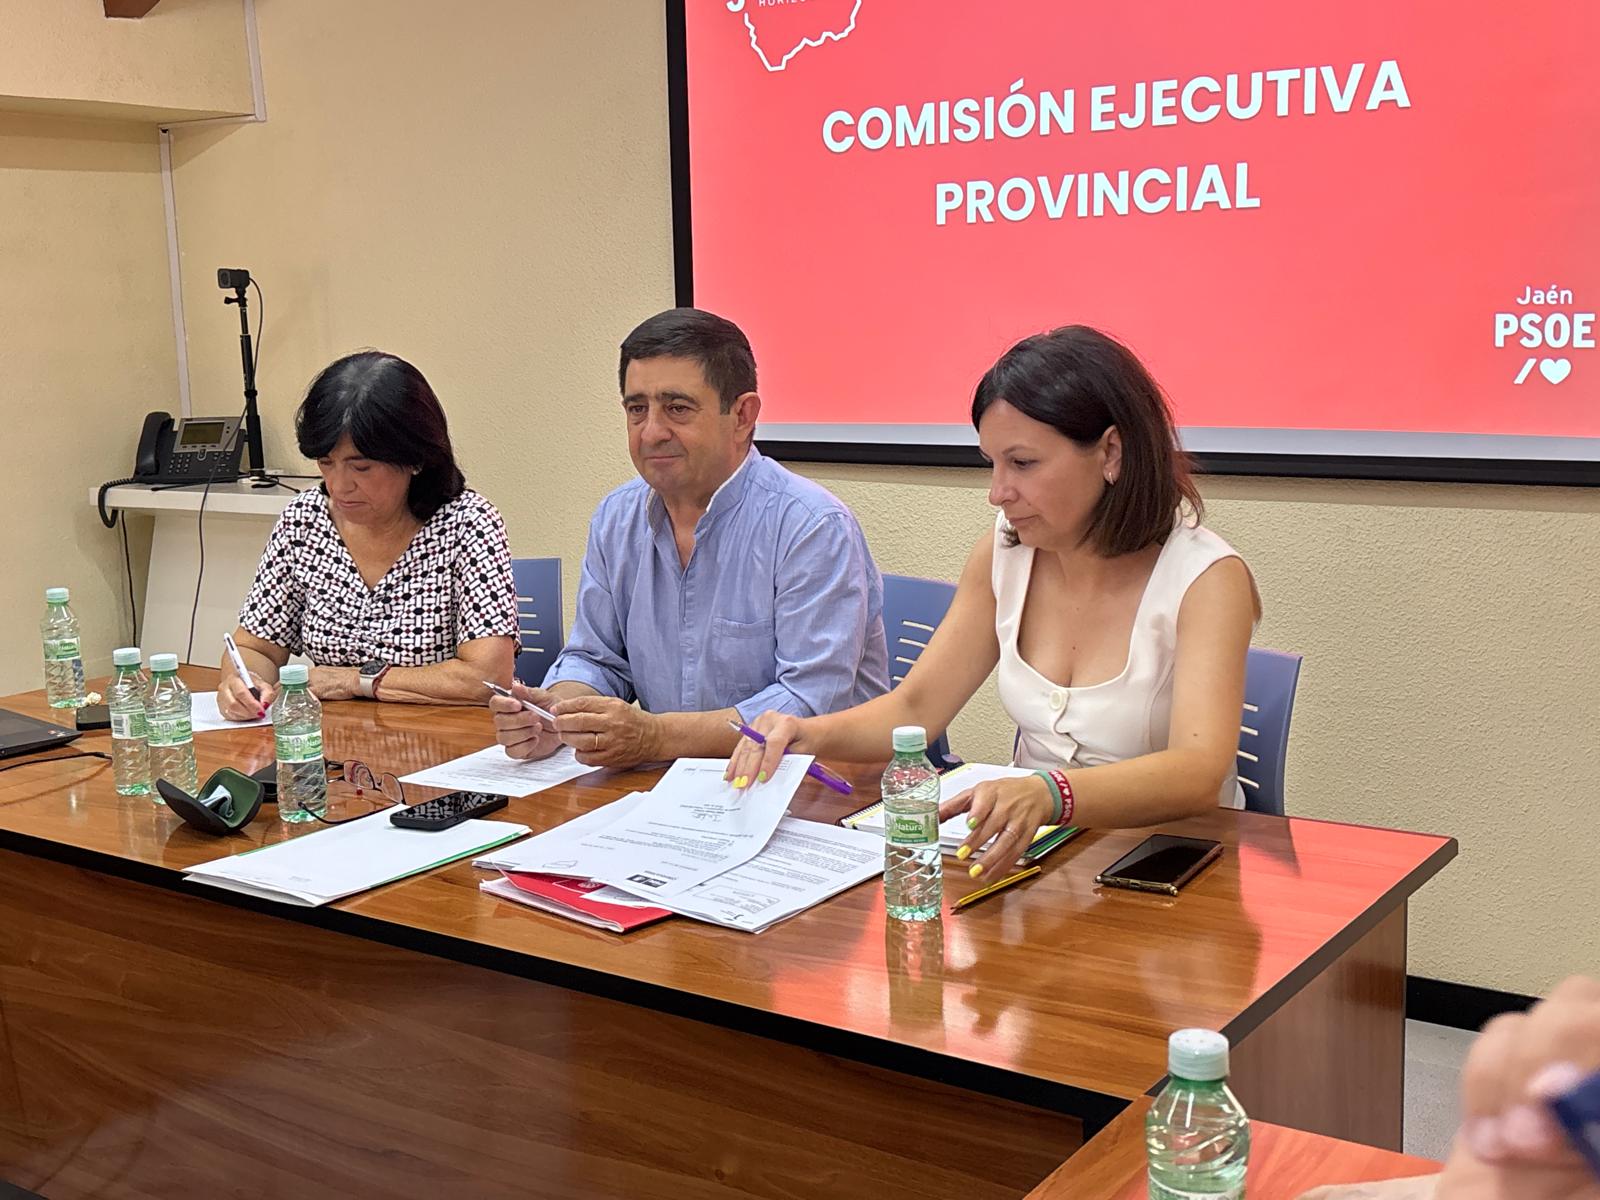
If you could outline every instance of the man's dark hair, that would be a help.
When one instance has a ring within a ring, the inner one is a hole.
[[[348,433],[357,452],[366,459],[419,470],[410,481],[406,504],[415,517],[424,522],[465,490],[465,479],[454,458],[444,411],[421,371],[402,359],[376,351],[362,351],[334,361],[314,378],[296,416],[297,443],[303,456],[315,460],[330,453],[343,434]]]
[[[1008,350],[980,380],[972,402],[971,417],[975,430],[988,407],[1002,400],[1030,418],[1049,425],[1081,447],[1091,448],[1111,426],[1118,428],[1123,450],[1117,483],[1107,485],[1090,519],[1084,538],[1106,557],[1134,552],[1166,538],[1181,502],[1186,502],[1197,518],[1204,514],[1201,498],[1192,478],[1186,454],[1180,448],[1171,411],[1159,386],[1138,358],[1123,344],[1088,326],[1071,325],[1022,340]]]
[[[623,341],[620,354],[619,387],[625,394],[627,369],[631,361],[661,357],[689,358],[699,364],[708,384],[718,393],[722,413],[729,412],[740,395],[757,390],[756,365],[750,343],[740,328],[732,322],[703,310],[686,307],[667,310],[643,321]]]

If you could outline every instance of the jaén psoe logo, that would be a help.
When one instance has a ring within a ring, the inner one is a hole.
[[[1513,381],[1514,385],[1524,385],[1536,369],[1541,377],[1551,385],[1560,385],[1572,375],[1573,363],[1568,354],[1546,355],[1545,351],[1569,351],[1592,350],[1596,348],[1595,331],[1596,315],[1594,311],[1578,311],[1573,290],[1552,282],[1548,287],[1524,286],[1512,302],[1520,311],[1499,311],[1494,315],[1494,345],[1503,349],[1514,336],[1517,346],[1537,353],[1526,356]]]
[[[856,18],[865,0],[725,0],[728,12],[741,16],[753,51],[768,72],[781,72],[800,51],[845,39],[856,28]]]

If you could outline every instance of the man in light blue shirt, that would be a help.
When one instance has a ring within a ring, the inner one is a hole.
[[[513,758],[539,758],[569,743],[583,762],[620,768],[682,756],[727,756],[739,739],[729,720],[749,720],[769,709],[806,716],[846,709],[888,690],[881,579],[853,513],[827,490],[762,456],[752,444],[760,407],[753,354],[739,327],[708,312],[684,307],[650,317],[623,341],[619,374],[631,457],[640,477],[608,494],[592,518],[570,638],[540,687],[516,690],[557,717],[555,730],[509,698],[491,701],[498,738]]]

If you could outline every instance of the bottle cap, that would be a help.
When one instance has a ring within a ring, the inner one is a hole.
[[[66,603],[69,598],[69,589],[62,587],[52,587],[45,590],[45,597],[48,603]]]
[[[308,683],[309,675],[309,668],[304,664],[287,664],[279,670],[279,683],[285,685],[303,685]]]
[[[894,728],[892,735],[892,744],[895,753],[924,752],[927,747],[926,730],[920,726],[902,726]]]
[[[115,667],[139,666],[141,661],[141,650],[136,647],[126,647],[113,650],[112,661]]]
[[[163,654],[151,654],[149,661],[152,673],[175,673],[178,668],[178,655],[170,653]]]
[[[1170,1034],[1168,1066],[1170,1075],[1190,1081],[1205,1082],[1226,1079],[1229,1068],[1229,1042],[1222,1033],[1201,1029],[1184,1029]]]

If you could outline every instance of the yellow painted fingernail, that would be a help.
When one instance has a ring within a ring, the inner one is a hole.
[[[764,770],[759,772],[757,777],[757,781],[763,783],[767,781],[768,777],[768,773]]]
[[[977,825],[976,819],[968,817],[966,824],[969,829],[975,829]]]
[[[974,863],[969,870],[969,876],[973,878],[979,877],[983,870],[983,863]]]
[[[734,780],[734,787],[741,789],[746,787],[748,783],[748,776],[744,775],[741,775]]]
[[[970,855],[972,851],[970,845],[963,845],[957,850],[956,857],[960,860],[966,860]]]

